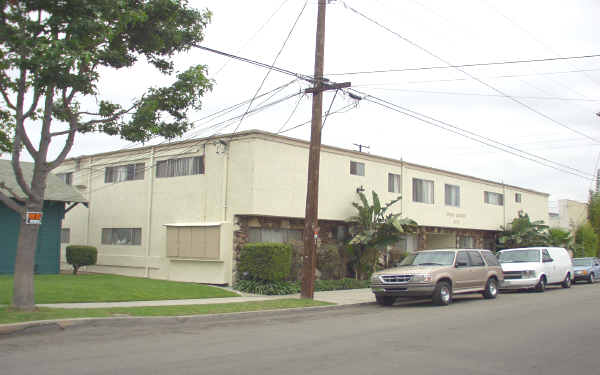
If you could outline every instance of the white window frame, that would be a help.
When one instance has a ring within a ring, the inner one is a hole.
[[[505,205],[504,204],[504,194],[494,192],[484,191],[484,203],[489,204],[501,206]],[[491,197],[495,197],[494,199]]]
[[[141,244],[142,231],[141,228],[101,228],[101,241],[102,245],[110,245],[133,246],[140,246]]]
[[[365,163],[361,162],[354,161],[350,161],[350,174],[353,175],[361,176],[365,176]]]
[[[72,185],[73,173],[74,172],[67,172],[63,173],[57,173],[56,176],[62,179],[65,184],[70,185]]]
[[[194,175],[205,174],[205,160],[204,155],[191,157],[179,158],[160,160],[156,162],[156,170],[155,174],[156,178],[166,178],[186,176]]]
[[[395,193],[399,193],[401,192],[402,184],[402,180],[401,178],[402,176],[398,174],[388,173],[388,192]]]
[[[449,184],[445,184],[445,205],[450,206],[456,207],[460,207],[460,186],[458,185]],[[452,193],[453,189],[454,191],[455,189],[456,193],[454,196]]]
[[[522,194],[520,193],[515,193],[515,203],[522,203]]]
[[[126,181],[139,180],[144,180],[145,170],[145,163],[137,163],[135,164],[119,165],[107,167],[105,169],[105,183],[117,183]]]
[[[423,203],[428,204],[435,204],[435,195],[434,191],[435,185],[433,180],[428,180],[417,178],[412,178],[412,185],[413,193],[412,191],[413,202]],[[427,192],[424,188],[426,185],[431,187]],[[420,184],[421,185],[420,192],[416,185]],[[419,192],[423,193],[419,197]]]
[[[70,243],[70,228],[61,228],[61,243]]]

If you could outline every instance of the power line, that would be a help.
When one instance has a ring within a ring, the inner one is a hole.
[[[455,65],[433,66],[420,67],[402,68],[397,68],[377,70],[336,73],[327,73],[328,76],[347,75],[353,75],[374,74],[394,72],[420,71],[427,70],[437,70],[450,69],[501,65],[529,63],[554,61],[593,58],[600,57],[600,54],[592,54],[590,55],[585,55],[565,57],[545,58],[536,59],[514,60],[492,62],[476,63]],[[577,70],[576,72],[582,72],[588,70]]]
[[[260,33],[273,18],[283,7],[290,0],[284,0],[278,7],[253,34],[250,38],[248,38],[245,42],[235,53],[238,54]],[[219,74],[226,66],[231,60],[229,59],[216,71],[215,76]]]
[[[502,95],[508,99],[520,105],[546,119],[560,126],[584,137],[592,140],[597,143],[600,143],[600,140],[597,139],[567,125],[551,117],[523,102],[507,94],[488,83],[471,74],[467,71],[459,67],[453,67],[453,68],[466,75],[496,92]],[[407,43],[452,67],[452,64],[448,61],[416,43],[366,15],[363,13],[349,6],[344,2],[342,1],[345,7],[361,17],[391,33]]]
[[[363,99],[367,100],[373,103],[437,127],[472,140],[485,145],[499,150],[534,162],[545,166],[589,180],[588,173],[577,169],[539,156],[481,135],[423,114],[398,105],[381,98],[354,90],[352,90],[363,96]],[[521,153],[529,156],[524,156],[517,153]],[[545,163],[551,163],[552,165]]]
[[[308,0],[306,0],[294,22],[287,35],[279,51],[276,55],[269,69],[265,75],[248,106],[245,113],[241,117],[239,122],[231,135],[235,134],[241,125],[246,115],[250,109],[256,97],[259,93],[266,81],[271,72],[273,67],[276,63],[279,57],[283,51],[294,30],[306,7],[308,3]]]
[[[394,88],[377,87],[378,84],[369,85],[368,83],[364,85],[355,85],[352,87],[370,87],[377,90],[393,91],[408,92],[430,94],[449,95],[470,96],[493,97],[504,97],[503,95],[495,94],[470,93],[462,92],[447,92],[443,91],[421,90]],[[543,100],[571,101],[598,102],[600,102],[600,99],[567,98],[557,97],[531,96],[513,96],[513,97],[522,99]]]

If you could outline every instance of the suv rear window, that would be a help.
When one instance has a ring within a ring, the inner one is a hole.
[[[482,254],[486,262],[489,266],[498,266],[500,265],[497,258],[494,255],[491,251],[482,251]]]

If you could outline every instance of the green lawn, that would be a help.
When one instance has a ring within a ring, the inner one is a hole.
[[[0,324],[24,322],[29,321],[59,319],[91,317],[109,317],[117,315],[140,316],[171,316],[194,315],[227,313],[266,310],[320,306],[332,305],[329,303],[305,299],[281,299],[275,300],[239,303],[233,303],[202,305],[146,307],[120,308],[90,309],[61,309],[41,308],[35,312],[18,312],[6,307],[0,309]]]
[[[219,288],[199,284],[178,282],[102,274],[83,274],[77,275],[62,274],[58,275],[35,275],[35,300],[37,304],[54,303],[101,302],[132,301],[177,299],[190,299],[228,297],[239,296],[232,292]],[[0,304],[9,304],[11,300],[13,280],[11,275],[0,275]]]

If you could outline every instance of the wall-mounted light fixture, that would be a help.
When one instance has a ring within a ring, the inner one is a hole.
[[[365,190],[365,188],[361,185],[360,187],[356,188],[356,192],[359,193],[364,192]]]

